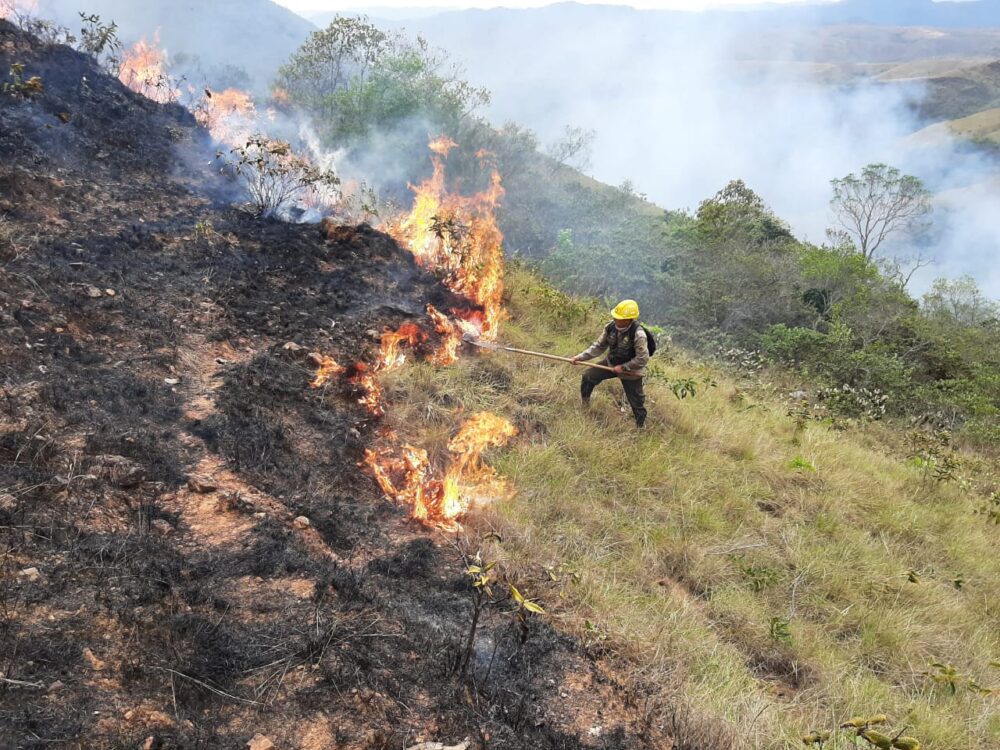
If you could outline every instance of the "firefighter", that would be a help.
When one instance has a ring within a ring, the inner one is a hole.
[[[617,377],[621,382],[627,399],[630,405],[638,428],[643,428],[647,415],[643,385],[643,381],[650,356],[649,334],[639,322],[639,306],[635,300],[623,300],[611,312],[612,320],[603,330],[600,336],[589,348],[572,358],[573,364],[580,364],[607,352],[598,364],[612,367],[614,372],[589,367],[581,379],[581,395],[584,409],[589,409],[591,393],[601,381]]]

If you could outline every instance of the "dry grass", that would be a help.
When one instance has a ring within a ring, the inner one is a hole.
[[[502,539],[490,553],[503,558],[544,600],[550,619],[601,652],[618,655],[663,704],[698,706],[703,724],[718,715],[749,747],[801,747],[799,737],[813,728],[831,729],[851,715],[883,712],[930,748],[1000,747],[1000,699],[968,690],[967,681],[1000,688],[1000,670],[989,665],[1000,657],[1000,529],[973,512],[984,503],[976,487],[936,482],[906,463],[900,435],[887,426],[854,427],[844,432],[813,421],[798,431],[783,402],[765,396],[747,397],[734,379],[667,350],[658,364],[668,378],[692,377],[700,382],[697,397],[679,402],[662,383],[650,382],[651,424],[640,434],[617,406],[618,386],[606,383],[595,397],[596,415],[578,412],[578,370],[502,353],[467,359],[446,370],[418,364],[395,373],[388,386],[397,428],[440,455],[461,411],[491,409],[515,421],[522,433],[509,448],[492,456],[492,463],[517,490],[517,495],[477,514],[477,531],[495,530]],[[562,324],[558,302],[544,302],[532,277],[515,272],[505,342],[572,355],[602,325],[599,315]],[[929,678],[930,662],[952,663],[965,680],[955,695]]]
[[[1000,144],[1000,108],[992,108],[967,117],[948,122],[948,126],[953,134],[959,137],[975,140],[989,141]]]

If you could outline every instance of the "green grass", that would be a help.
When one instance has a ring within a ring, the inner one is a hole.
[[[931,749],[1000,747],[999,697],[976,694],[961,685],[955,696],[929,679],[930,662],[953,664],[960,674],[987,687],[1000,687],[1000,670],[988,664],[1000,658],[1000,529],[973,512],[985,502],[978,490],[935,481],[891,447],[904,441],[887,426],[838,429],[814,421],[798,428],[785,403],[750,393],[733,378],[666,347],[656,367],[664,379],[693,378],[699,385],[696,397],[678,401],[664,381],[649,380],[650,424],[641,434],[620,409],[617,383],[605,383],[594,395],[595,412],[588,416],[578,410],[578,369],[503,353],[466,358],[450,369],[417,364],[393,373],[386,381],[396,428],[438,458],[463,413],[490,409],[516,422],[521,434],[505,449],[490,456],[492,464],[517,492],[512,498],[478,510],[468,531],[473,538],[493,529],[503,541],[482,542],[492,560],[500,557],[528,596],[540,597],[552,622],[608,655],[657,700],[696,706],[708,720],[722,716],[751,747],[796,747],[809,729],[831,729],[852,715],[884,713]],[[514,271],[503,340],[513,345],[572,356],[598,332],[604,316],[561,303],[532,276]]]

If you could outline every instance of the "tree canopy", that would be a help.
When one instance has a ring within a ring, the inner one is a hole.
[[[474,87],[462,78],[460,69],[442,52],[433,49],[421,38],[411,41],[401,34],[382,31],[363,18],[338,17],[326,28],[313,33],[280,70],[275,84],[288,102],[299,107],[312,116],[326,142],[332,145],[353,146],[376,134],[385,134],[411,121],[422,120],[431,129],[454,133],[463,120],[490,100],[486,89]]]
[[[904,175],[896,168],[883,164],[870,164],[863,169],[860,177],[852,173],[843,178],[832,180],[833,194],[831,205],[841,229],[855,242],[860,253],[868,260],[874,260],[877,252],[889,236],[896,233],[918,233],[926,227],[926,218],[931,211],[930,194],[920,179],[911,175]]]

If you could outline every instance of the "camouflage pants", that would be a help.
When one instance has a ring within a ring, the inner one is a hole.
[[[620,378],[626,397],[633,412],[637,425],[642,426],[646,420],[647,412],[644,405],[645,399],[642,378],[619,377],[613,373],[595,368],[590,368],[582,375],[581,386],[581,395],[583,399],[589,399],[595,387],[603,381],[614,378]]]

